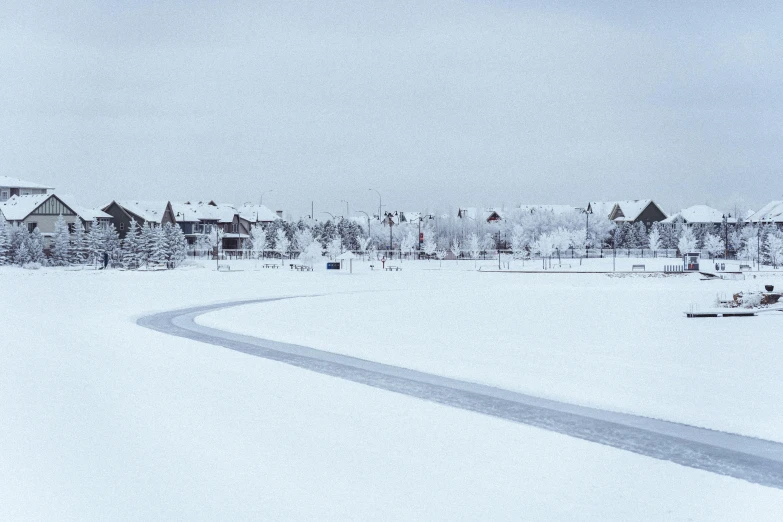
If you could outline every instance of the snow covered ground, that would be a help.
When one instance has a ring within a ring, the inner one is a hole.
[[[232,329],[577,402],[676,419],[772,438],[781,432],[779,414],[768,408],[781,398],[771,378],[783,369],[773,338],[779,340],[783,318],[681,320],[681,311],[694,301],[709,305],[717,292],[749,287],[766,281],[702,282],[692,278],[613,278],[590,275],[480,274],[466,269],[431,270],[436,264],[403,262],[402,273],[370,272],[360,263],[354,273],[292,273],[289,269],[253,271],[249,262],[244,272],[218,273],[208,268],[150,273],[0,269],[4,292],[0,312],[4,326],[0,348],[0,520],[212,519],[383,519],[778,520],[783,514],[783,492],[507,422],[437,405],[139,328],[134,319],[155,311],[244,298],[318,293],[331,295],[228,310],[204,317]],[[722,413],[715,392],[729,402]],[[719,390],[716,372],[728,390]]]
[[[431,272],[412,270],[402,275],[373,272],[354,276],[370,280],[396,277],[404,289],[384,293],[342,294],[227,309],[202,316],[196,321],[210,327],[303,345],[553,399],[775,440],[783,441],[783,387],[779,386],[783,362],[783,313],[743,319],[697,320],[682,316],[692,303],[711,307],[718,293],[730,294],[742,289],[760,289],[763,283],[783,280],[770,275],[743,281],[702,281],[695,275],[663,277],[550,274],[518,274]]]

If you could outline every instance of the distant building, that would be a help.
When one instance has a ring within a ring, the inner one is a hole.
[[[726,213],[711,207],[704,205],[695,205],[670,216],[666,219],[660,222],[664,224],[670,224],[676,221],[681,221],[688,224],[717,225],[722,225],[724,218],[726,214],[726,219],[729,224],[736,224],[736,218],[732,217]]]
[[[124,238],[132,220],[142,227],[147,222],[156,225],[164,225],[167,223],[176,224],[176,222],[170,201],[154,202],[125,201],[121,202],[113,201],[101,209],[102,211],[110,215],[112,224],[113,223],[119,234],[120,238]]]
[[[759,210],[747,217],[747,221],[753,223],[774,224],[778,226],[783,226],[783,201],[772,201]]]
[[[461,219],[467,218],[474,220],[482,220],[486,222],[494,222],[502,219],[502,209],[495,208],[479,209],[475,207],[468,207],[464,208],[458,208],[457,217]]]
[[[603,215],[618,224],[627,223],[633,224],[639,222],[643,222],[648,229],[655,222],[664,221],[667,217],[666,213],[651,199],[645,199],[643,200],[631,200],[611,202],[590,202],[587,207],[587,211],[598,216]]]
[[[39,195],[46,194],[51,190],[55,190],[51,187],[6,176],[0,176],[0,202],[4,202],[15,196]]]
[[[535,213],[548,212],[557,215],[566,214],[578,211],[578,208],[570,205],[559,205],[541,204],[535,205],[523,204],[518,208],[524,213],[528,213],[532,214]]]
[[[51,194],[39,194],[35,195],[14,196],[0,204],[0,212],[5,220],[11,224],[26,225],[30,233],[37,227],[45,239],[44,247],[48,249],[54,232],[55,224],[61,215],[72,233],[77,220],[81,220],[84,229],[88,232],[94,223],[108,223],[112,217],[98,209],[89,209],[78,205],[69,198]]]

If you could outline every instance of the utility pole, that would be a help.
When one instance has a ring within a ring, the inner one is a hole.
[[[376,189],[370,188],[369,191],[374,191],[378,194],[379,198],[379,204],[378,217],[379,221],[381,220],[382,216],[382,200],[380,192]]]

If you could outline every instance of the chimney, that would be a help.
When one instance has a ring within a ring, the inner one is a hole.
[[[282,218],[283,216],[283,212],[282,210],[278,210],[277,209],[276,214],[279,218]]]

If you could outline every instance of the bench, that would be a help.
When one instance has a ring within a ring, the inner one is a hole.
[[[374,264],[370,264],[369,266],[371,270],[374,270],[375,265]]]
[[[275,263],[267,263],[262,265],[265,268],[271,268],[276,269],[280,266]]]
[[[385,267],[386,272],[387,271],[400,271],[401,269],[401,267],[397,266],[389,266]]]
[[[740,271],[745,270],[751,270],[751,266],[746,264],[740,264],[739,269]]]
[[[224,264],[222,265],[218,265],[217,270],[220,271],[231,271],[230,265]]]
[[[642,264],[636,264],[632,265],[632,271],[640,270],[645,271],[646,271],[646,265]]]
[[[313,268],[309,266],[305,265],[293,265],[293,268],[298,271],[313,271]]]

